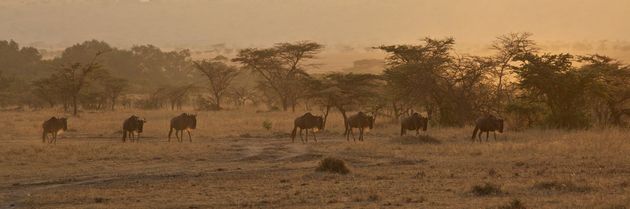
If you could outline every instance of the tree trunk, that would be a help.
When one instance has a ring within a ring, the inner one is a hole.
[[[287,111],[288,109],[288,99],[283,97],[281,98],[283,99],[281,99],[283,111]]]
[[[216,109],[219,110],[221,109],[220,100],[220,98],[219,94],[217,94],[215,93]]]
[[[348,129],[347,120],[346,110],[342,107],[341,106],[337,106],[338,111],[339,110],[343,117],[344,127],[345,127],[344,136],[348,133]]]
[[[73,115],[76,116],[78,111],[77,102],[77,97],[76,95],[72,97],[73,107]]]
[[[394,115],[395,122],[396,120],[397,122],[400,118],[400,110],[397,105],[396,101],[392,101],[392,107],[394,108],[392,108]]]
[[[116,98],[117,97],[113,97],[111,98],[112,102],[111,110],[114,111],[115,110]]]
[[[325,129],[327,121],[328,113],[329,115],[330,105],[328,105],[327,104],[326,109],[323,116],[323,128],[321,129]]]

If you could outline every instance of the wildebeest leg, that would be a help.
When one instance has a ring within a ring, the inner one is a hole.
[[[359,141],[363,141],[363,138],[364,128],[359,128],[359,133],[360,131],[359,136]]]
[[[356,138],[354,134],[352,127],[349,131],[350,131],[350,134],[352,134],[353,140],[354,141],[356,142]]]
[[[306,138],[305,136],[306,140],[306,143],[308,143],[309,130],[310,129],[306,128]]]
[[[186,130],[189,136],[189,142],[192,142],[192,139],[191,134],[189,130]]]
[[[488,142],[489,135],[489,131],[486,131],[486,142]]]
[[[54,135],[53,140],[54,144],[56,144],[58,132],[55,132]]]
[[[175,135],[177,139],[178,142],[182,142],[180,140],[179,134],[180,130],[175,129]]]
[[[496,135],[496,131],[493,131],[493,133],[495,141],[497,141]]]
[[[481,136],[483,132],[484,131],[480,131],[477,138],[478,138],[480,143],[482,142],[482,140]]]
[[[416,136],[419,136],[419,132],[420,128],[418,127],[416,130]]]
[[[349,140],[350,133],[349,130],[346,130],[345,134],[347,139],[348,142]]]
[[[168,142],[170,142],[171,138],[171,136],[173,128],[171,127],[169,131],[168,138]]]
[[[362,128],[361,131],[361,141],[364,141],[364,138],[365,128]]]
[[[303,130],[304,129],[300,128],[300,132],[299,135],[300,133],[300,138],[302,143],[305,143],[303,135]]]
[[[291,136],[292,140],[292,144],[294,141],[297,129],[297,126],[294,125],[294,130],[293,128]]]
[[[317,142],[316,135],[315,131],[313,131],[313,137],[315,142]]]
[[[401,126],[401,129],[400,136],[403,136],[405,132],[405,130],[404,126]]]

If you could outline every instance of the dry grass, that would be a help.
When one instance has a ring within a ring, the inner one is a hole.
[[[41,144],[41,123],[51,115],[63,115],[51,110],[34,112],[1,112],[0,132],[0,207],[33,208],[338,208],[346,207],[363,208],[397,207],[410,208],[494,208],[518,198],[529,208],[613,208],[630,205],[630,191],[627,178],[630,174],[630,160],[627,156],[630,150],[629,132],[625,130],[562,131],[558,130],[529,130],[521,132],[508,132],[484,143],[470,141],[471,128],[429,128],[425,138],[410,137],[398,138],[398,125],[377,121],[378,127],[366,135],[364,142],[348,142],[342,137],[343,125],[338,115],[332,115],[326,130],[317,134],[318,142],[291,143],[288,134],[292,127],[293,118],[303,113],[239,111],[198,112],[198,129],[193,132],[193,143],[167,143],[168,120],[182,112],[126,110],[118,112],[88,113],[69,118],[69,130],[56,145]],[[145,133],[139,143],[121,143],[121,122],[132,114],[146,117]],[[330,175],[313,172],[324,156],[337,156],[353,169],[348,175]],[[501,195],[480,196],[470,195],[471,189],[480,182],[490,182],[500,186]],[[271,131],[263,128],[264,121],[272,122]]]

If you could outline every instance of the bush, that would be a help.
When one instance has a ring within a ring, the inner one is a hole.
[[[348,168],[346,166],[344,161],[340,159],[329,157],[328,157],[319,162],[321,163],[319,165],[316,170],[316,171],[321,172],[329,172],[333,173],[346,174],[350,172]]]
[[[504,193],[501,190],[500,186],[488,183],[483,184],[485,185],[476,185],[471,189],[471,193],[476,196],[482,196],[499,195]]]
[[[264,122],[263,120],[262,127],[268,131],[270,131],[272,128],[272,122],[268,120],[265,120]]]
[[[202,111],[218,111],[221,109],[215,104],[213,104],[211,100],[207,98],[200,95],[195,99],[195,110]]]
[[[526,208],[523,203],[519,200],[517,199],[513,199],[509,204],[498,207],[498,209],[526,209]]]

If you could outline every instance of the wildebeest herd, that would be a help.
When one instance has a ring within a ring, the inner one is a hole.
[[[311,130],[314,141],[317,143],[316,132],[324,128],[325,122],[323,117],[314,115],[308,112],[303,115],[298,117],[294,121],[294,127],[291,133],[292,142],[294,142],[299,127],[299,133],[302,143],[308,142],[309,130]],[[362,112],[359,112],[346,118],[344,135],[348,142],[351,134],[354,142],[356,139],[354,133],[354,129],[359,129],[359,141],[363,141],[366,129],[374,129],[375,117]],[[196,129],[197,121],[195,114],[183,113],[171,119],[168,137],[168,141],[170,142],[173,129],[178,142],[183,142],[184,138],[183,134],[185,130],[189,137],[189,141],[192,142],[192,137],[190,131]],[[485,132],[487,142],[489,137],[489,132],[493,132],[496,141],[496,131],[503,133],[503,129],[504,123],[503,119],[497,117],[491,114],[478,118],[475,122],[475,126],[471,140],[474,142],[476,137],[481,142],[481,135]],[[132,116],[123,121],[122,134],[122,141],[126,142],[128,137],[131,142],[137,142],[143,130],[143,126],[147,121],[133,114]],[[42,126],[43,127],[42,142],[45,142],[49,134],[50,136],[48,143],[56,143],[58,134],[67,130],[67,118],[62,118],[52,117],[44,122]],[[400,136],[404,136],[408,130],[416,130],[416,135],[420,135],[420,129],[427,131],[429,119],[416,112],[400,120]],[[306,130],[306,140],[302,134],[302,130]]]

